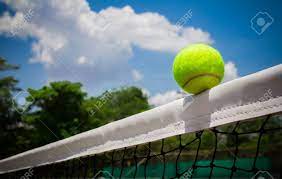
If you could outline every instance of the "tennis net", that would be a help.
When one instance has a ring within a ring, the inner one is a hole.
[[[257,178],[261,177],[268,178],[281,178],[282,117],[281,113],[282,109],[282,64],[263,71],[226,83],[193,97],[189,96],[160,107],[114,122],[93,130],[10,157],[0,161],[0,176],[7,178],[144,178]]]

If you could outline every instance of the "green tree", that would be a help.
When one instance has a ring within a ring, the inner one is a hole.
[[[147,96],[143,94],[142,90],[136,87],[125,87],[122,88],[104,92],[103,94],[97,97],[93,97],[85,101],[85,109],[89,112],[91,120],[95,120],[99,119],[103,121],[101,124],[103,124],[121,119],[147,110],[150,108],[148,101]]]
[[[84,131],[87,125],[79,125],[89,119],[82,107],[82,104],[87,94],[81,90],[81,83],[73,83],[66,81],[62,81],[60,82],[52,82],[49,86],[45,86],[38,90],[30,89],[28,90],[30,94],[27,98],[28,101],[33,101],[29,108],[29,112],[24,118],[25,122],[33,127],[33,137],[34,145],[38,146],[71,136],[82,131]],[[78,125],[81,128],[77,128]]]
[[[103,94],[97,97],[87,98],[87,94],[81,90],[81,83],[73,83],[66,81],[59,82],[52,82],[49,86],[45,86],[38,90],[30,89],[28,90],[31,95],[26,99],[34,102],[30,105],[28,114],[25,115],[24,120],[28,125],[32,126],[32,139],[33,143],[32,147],[40,146],[57,140],[65,138],[84,131],[96,128],[105,124],[143,111],[149,109],[149,107],[146,96],[144,96],[141,90],[135,87],[121,88],[121,89],[103,93]]]
[[[20,90],[16,86],[18,82],[14,77],[10,76],[5,76],[0,79],[0,97],[1,95],[0,102],[0,113],[1,127],[15,123],[15,121],[11,119],[17,119],[13,116],[17,114],[15,113],[12,107],[13,103],[13,92]],[[9,70],[14,70],[18,69],[18,66],[15,66],[7,63],[4,59],[0,57],[0,72],[3,72]]]
[[[17,104],[13,102],[13,97],[14,93],[18,92],[20,89],[16,87],[18,80],[11,76],[6,75],[0,78],[0,136],[0,150],[0,158],[3,158],[15,153],[19,150],[24,150],[28,144],[28,140],[21,137],[26,131],[23,127],[20,114],[15,110]],[[16,70],[20,67],[14,65],[8,64],[6,60],[0,57],[0,72],[2,73],[8,70]]]

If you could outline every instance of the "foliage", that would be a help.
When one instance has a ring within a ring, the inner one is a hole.
[[[147,98],[143,95],[141,90],[135,87],[123,88],[109,92],[105,92],[101,96],[88,98],[86,93],[81,90],[82,85],[79,83],[73,83],[66,81],[62,81],[58,82],[54,82],[50,83],[50,86],[45,86],[38,90],[30,89],[28,90],[31,96],[27,97],[27,100],[33,100],[33,104],[30,106],[28,114],[24,115],[24,120],[28,125],[33,126],[32,133],[33,131],[32,141],[34,141],[34,146],[39,146],[80,133],[84,131],[96,128],[105,124],[131,115],[149,109]]]
[[[142,92],[139,88],[133,87],[129,87],[125,88],[122,88],[117,90],[107,91],[97,98],[93,97],[85,101],[85,107],[89,113],[94,115],[91,115],[91,118],[96,119],[102,119],[108,123],[109,122],[124,118],[132,115],[138,113],[145,111],[149,109],[149,106],[147,98]]]
[[[37,147],[38,146],[46,144],[61,139],[68,137],[75,134],[79,132],[84,129],[80,130],[76,128],[79,124],[84,122],[88,120],[87,115],[81,107],[84,99],[86,95],[81,89],[81,84],[77,83],[73,83],[66,81],[56,82],[50,83],[50,86],[45,86],[39,90],[29,89],[30,96],[28,96],[26,100],[33,101],[29,108],[29,112],[24,117],[24,121],[29,125],[33,126],[32,130],[33,134],[32,139]]]
[[[1,95],[0,102],[0,144],[0,157],[2,158],[7,156],[11,153],[15,153],[19,150],[23,150],[30,140],[26,139],[22,140],[21,139],[25,138],[20,136],[26,131],[22,128],[20,115],[15,111],[15,107],[13,103],[13,93],[19,90],[16,86],[18,82],[14,77],[10,76],[0,77],[0,97]],[[2,73],[8,70],[15,70],[19,67],[14,65],[8,64],[6,60],[0,57],[0,72]]]
[[[81,83],[74,83],[67,81],[52,82],[48,86],[44,86],[39,89],[28,89],[30,96],[26,97],[26,101],[30,103],[24,113],[20,113],[15,109],[19,106],[13,98],[20,90],[16,86],[18,82],[14,77],[10,76],[0,77],[0,131],[0,145],[6,147],[1,147],[0,152],[0,158],[2,158],[40,146],[98,127],[110,122],[121,119],[126,117],[150,109],[147,98],[138,87],[125,87],[118,89],[108,91],[97,97],[87,97],[87,94],[83,91]],[[18,67],[7,63],[4,59],[0,58],[0,72],[19,69]]]

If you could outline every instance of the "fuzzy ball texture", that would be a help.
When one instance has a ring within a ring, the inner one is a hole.
[[[195,44],[187,47],[183,49],[179,52],[175,58],[173,66],[173,71],[174,77],[179,86],[185,91],[192,94],[196,94],[200,93],[205,90],[209,89],[219,84],[223,78],[224,74],[224,62],[220,53],[215,49],[208,45],[202,44]]]

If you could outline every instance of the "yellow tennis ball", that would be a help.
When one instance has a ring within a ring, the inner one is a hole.
[[[179,86],[185,91],[189,93],[196,94],[200,93],[205,90],[212,88],[220,83],[224,75],[224,62],[220,53],[215,49],[208,45],[202,44],[193,44],[183,49],[179,52],[175,58],[173,66],[173,71],[174,77]]]

